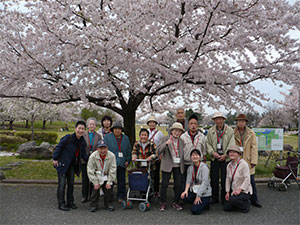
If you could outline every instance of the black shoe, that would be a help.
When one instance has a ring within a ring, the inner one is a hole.
[[[244,209],[243,208],[242,213],[248,213],[249,212],[249,208],[248,209]]]
[[[219,203],[219,200],[215,199],[212,199],[210,203],[211,205],[214,204]]]
[[[81,203],[85,203],[88,202],[88,199],[84,197],[81,199]]]
[[[251,202],[252,205],[256,207],[261,208],[262,206],[260,202],[258,201],[254,201],[256,202]]]
[[[97,207],[92,207],[90,210],[90,212],[96,212],[97,211]]]
[[[77,209],[78,208],[74,203],[72,204],[68,204],[67,207],[73,209]]]
[[[69,211],[71,209],[67,207],[68,206],[62,205],[57,208],[64,211]]]
[[[105,209],[109,211],[114,211],[115,210],[113,205],[108,205],[110,206],[105,206]]]

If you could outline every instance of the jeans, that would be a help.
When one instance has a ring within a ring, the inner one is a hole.
[[[82,197],[87,199],[91,196],[92,188],[92,183],[90,183],[87,173],[87,164],[81,164],[82,174]]]
[[[67,174],[58,174],[58,184],[57,193],[58,203],[59,207],[65,205],[65,187],[67,183],[67,205],[70,205],[74,203],[73,190],[74,192],[74,166],[72,165],[70,165],[66,173]]]
[[[160,176],[160,163],[161,163],[158,159],[155,163],[155,167],[156,165],[155,169],[153,183],[154,183],[153,188],[154,186],[154,192],[159,192]]]
[[[249,194],[241,193],[239,195],[235,196],[230,196],[229,201],[226,201],[225,199],[224,206],[224,210],[227,211],[232,211],[234,209],[238,209],[245,210],[249,209],[250,202],[249,204],[250,195]]]
[[[186,165],[185,163],[184,168],[184,174],[182,176],[182,193],[185,189],[186,182],[187,176],[187,171],[190,165]]]
[[[126,198],[126,190],[125,175],[126,169],[123,167],[118,166],[117,169],[117,197],[118,199],[122,199],[125,200]]]
[[[163,172],[162,170],[162,175],[161,194],[161,201],[162,203],[166,203],[167,201],[167,191],[169,183],[170,177],[171,177],[171,173],[173,173],[174,185],[174,191],[175,193],[174,198],[174,202],[179,204],[180,198],[181,193],[182,175],[179,167],[173,167],[171,172]]]
[[[113,190],[113,186],[112,184],[110,189],[106,189],[106,180],[97,191],[93,188],[92,187],[91,198],[91,207],[96,207],[97,209],[99,202],[100,193],[100,189],[101,187],[104,193],[104,203],[105,207],[106,207],[112,204]]]
[[[254,174],[252,175],[250,175],[252,190],[253,188],[253,192],[250,199],[251,202],[257,202],[258,200],[257,195],[256,182],[255,184]]]
[[[191,213],[195,215],[199,215],[201,212],[205,210],[205,208],[210,206],[210,197],[201,197],[201,199],[202,203],[197,204],[193,204],[191,209]],[[188,196],[184,198],[184,202],[189,203],[193,203],[197,196],[196,194],[190,191],[188,191]]]
[[[219,180],[220,170],[221,172],[221,199],[223,203],[225,200],[225,188],[226,172],[226,168],[227,164],[225,161],[221,161],[215,160],[213,161],[211,161],[211,169],[210,173],[212,192],[212,199],[218,201],[219,201]]]

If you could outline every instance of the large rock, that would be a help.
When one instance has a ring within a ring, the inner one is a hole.
[[[45,144],[42,146],[37,146],[36,147],[36,142],[28,142],[21,145],[20,146],[17,151],[17,153],[19,153],[21,158],[34,159],[51,159],[52,157],[52,153],[48,148],[44,147],[42,147],[47,145]]]
[[[25,150],[26,151],[28,149],[33,148],[37,145],[35,141],[29,141],[31,142],[27,142],[22,144],[18,147],[17,153],[19,153]]]
[[[49,149],[51,146],[48,142],[43,142],[40,144],[40,148],[41,147]]]

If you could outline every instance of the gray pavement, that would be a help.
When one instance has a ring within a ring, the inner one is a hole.
[[[143,213],[138,211],[138,204],[134,204],[132,209],[122,210],[119,204],[115,203],[116,211],[112,212],[100,209],[95,213],[89,213],[89,203],[81,204],[80,186],[76,184],[74,194],[78,209],[67,212],[64,212],[57,209],[56,189],[56,185],[10,184],[0,183],[0,225],[31,224],[47,225],[58,224],[84,224],[88,225],[99,224],[127,224],[125,225],[134,224],[202,224],[268,224],[277,225],[282,224],[286,225],[295,224],[300,224],[300,189],[293,183],[286,192],[280,192],[272,188],[268,188],[266,184],[262,184],[258,185],[258,189],[259,197],[264,207],[260,208],[251,207],[249,213],[245,214],[238,212],[223,212],[221,204],[213,205],[210,210],[198,216],[192,215],[189,210],[190,206],[185,206],[184,210],[179,212],[169,206],[165,212],[160,212],[157,204],[152,204],[151,210]],[[171,203],[173,191],[171,187],[168,192],[168,199]]]

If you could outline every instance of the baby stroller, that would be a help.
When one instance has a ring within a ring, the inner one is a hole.
[[[285,167],[278,164],[275,168],[273,172],[274,176],[270,179],[268,183],[268,187],[272,187],[276,188],[280,191],[286,191],[288,187],[290,184],[290,179],[294,179],[298,185],[299,189],[300,188],[299,167],[299,155],[300,155],[297,151],[289,150],[287,159]],[[296,153],[297,157],[294,157],[290,156],[290,152]],[[276,160],[277,162],[285,159],[279,159],[281,160]],[[278,178],[280,179],[278,181],[277,177]]]
[[[141,165],[147,167],[138,168],[128,171],[128,178],[129,186],[127,194],[127,200],[123,201],[121,205],[122,209],[128,209],[132,208],[132,201],[141,201],[141,203],[139,203],[139,209],[141,212],[145,212],[145,211],[150,209],[151,204],[150,203],[150,199],[154,194],[151,187],[152,187],[152,181],[150,173],[150,169],[151,163],[144,159],[136,159],[136,162],[143,164]]]

